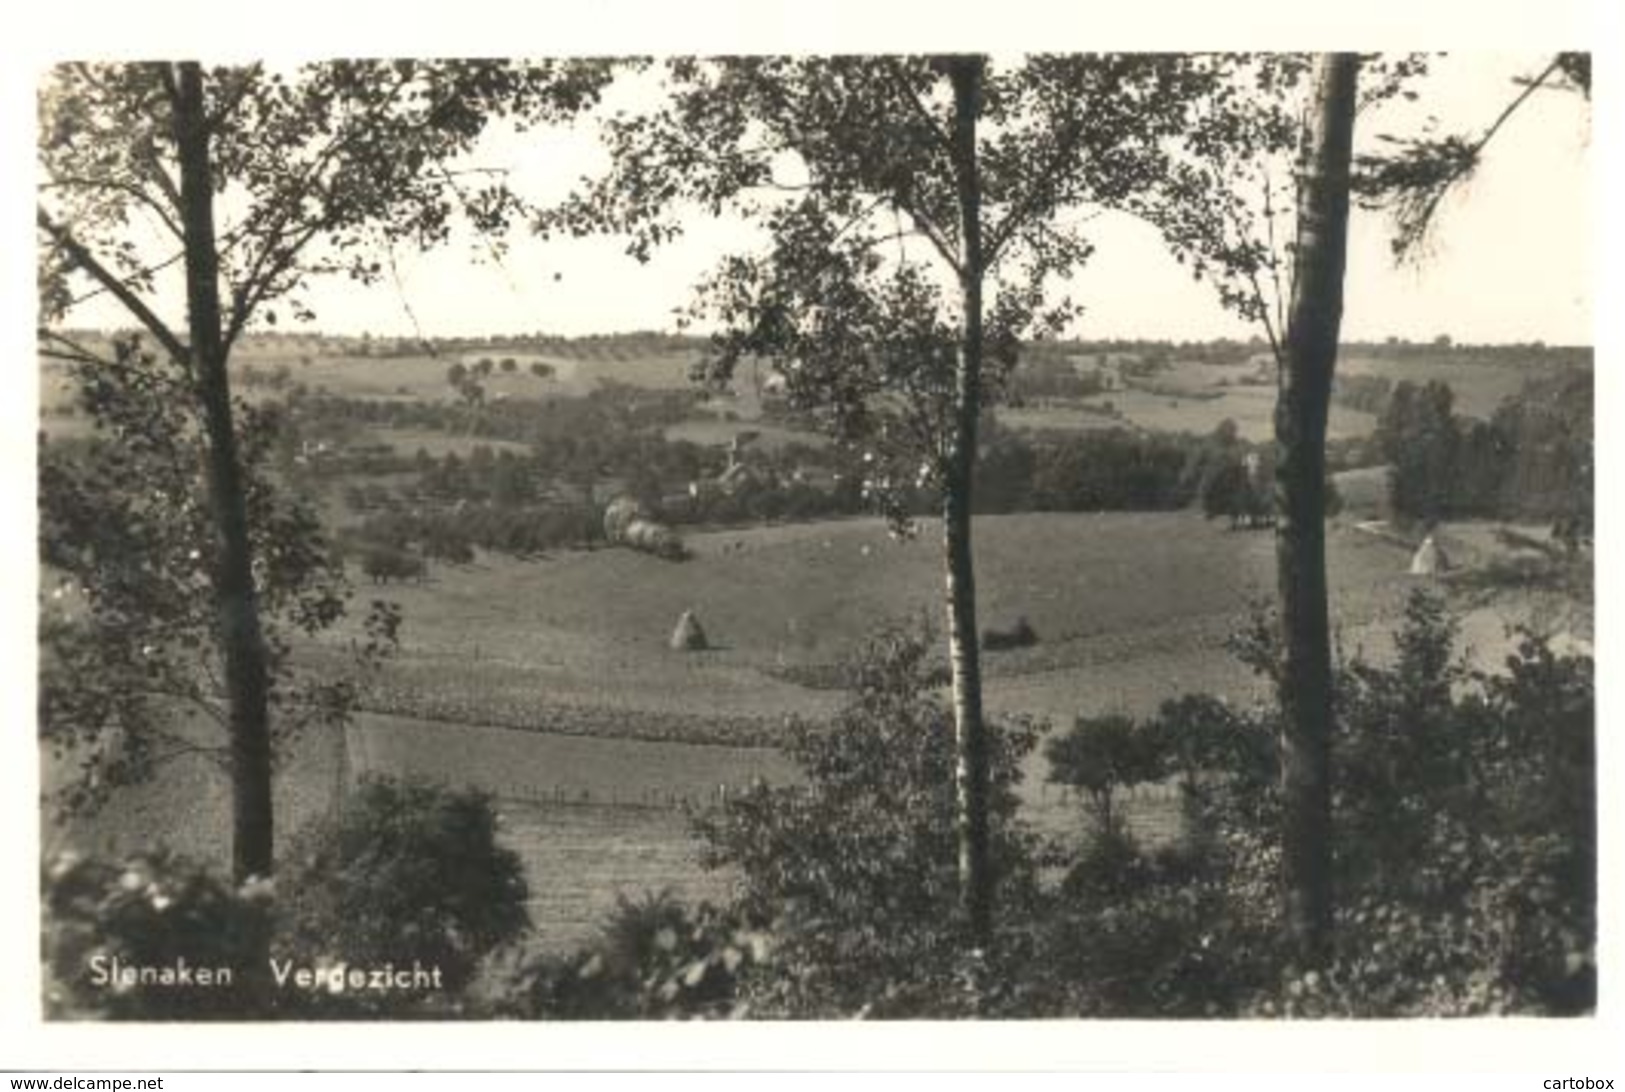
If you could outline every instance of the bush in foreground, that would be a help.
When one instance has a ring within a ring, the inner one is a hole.
[[[223,1020],[253,1015],[257,1008],[246,973],[263,950],[265,931],[270,928],[269,884],[254,882],[238,890],[202,865],[162,851],[115,863],[62,853],[47,862],[42,877],[42,953],[45,976],[44,1013],[51,1019]]]
[[[439,970],[442,988],[453,995],[468,983],[483,957],[529,930],[527,885],[519,857],[497,843],[496,819],[488,798],[477,792],[451,790],[424,782],[364,779],[348,798],[337,816],[309,827],[288,849],[279,878],[278,941],[289,954],[311,962],[344,962],[364,966],[419,964]]]
[[[772,972],[747,977],[742,994],[759,1013],[804,1017],[862,1014],[888,1016],[947,1015],[941,1009],[981,1003],[963,989],[963,935],[957,905],[952,716],[934,689],[941,682],[927,661],[931,643],[921,634],[897,628],[877,635],[848,668],[850,699],[830,726],[796,725],[785,748],[803,776],[801,785],[757,786],[697,818],[708,865],[736,869],[741,875],[740,918],[771,929],[775,940]],[[1020,763],[1036,743],[1037,730],[1025,720],[991,721],[990,837],[1001,923],[1025,923],[1038,894],[1038,842],[1017,817]]]
[[[336,1018],[468,1015],[464,991],[484,959],[528,931],[527,888],[519,858],[496,843],[496,819],[484,795],[420,783],[365,779],[338,813],[305,828],[282,854],[277,878],[235,889],[206,866],[160,852],[117,864],[66,857],[49,863],[44,878],[43,948],[49,979],[45,1009],[50,1016],[127,1019]],[[174,968],[164,980],[102,983],[97,968]],[[225,968],[227,981],[199,981],[200,968]],[[386,970],[399,976],[383,988],[374,973]],[[292,977],[299,970],[312,972],[305,986]]]
[[[1197,695],[1173,702],[1135,732],[1143,742],[1162,741],[1169,770],[1182,785],[1191,827],[1186,846],[1147,855],[1108,828],[1090,836],[1068,883],[1070,898],[1042,928],[1044,959],[1035,970],[1070,980],[1069,1010],[1112,1016],[1201,1015],[1392,1017],[1504,1014],[1563,1015],[1587,1012],[1595,1005],[1596,866],[1593,666],[1589,658],[1557,656],[1540,639],[1526,638],[1498,675],[1469,672],[1454,653],[1454,627],[1438,601],[1420,593],[1410,600],[1392,666],[1354,662],[1340,671],[1333,774],[1338,904],[1333,962],[1312,972],[1289,964],[1276,918],[1279,830],[1273,709],[1237,712]],[[1253,661],[1268,669],[1273,649],[1255,645]]]

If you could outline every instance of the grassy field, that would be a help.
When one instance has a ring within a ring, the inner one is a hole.
[[[1346,519],[1383,519],[1389,516],[1388,485],[1388,466],[1377,466],[1344,471],[1332,476],[1343,503],[1343,514]]]
[[[1124,423],[1146,430],[1207,433],[1227,418],[1234,420],[1242,437],[1257,442],[1273,436],[1274,383],[1244,384],[1243,379],[1260,374],[1258,362],[1218,366],[1185,360],[1172,363],[1135,387],[1110,391],[1084,400],[1093,406],[1113,405]],[[1402,359],[1378,358],[1350,352],[1337,362],[1338,374],[1383,376],[1397,382],[1405,380],[1420,384],[1435,380],[1448,383],[1454,392],[1456,412],[1488,419],[1505,399],[1518,393],[1527,379],[1548,372],[1551,367],[1508,360],[1465,359],[1446,353],[1415,355]],[[1085,430],[1113,426],[1112,418],[1063,407],[1046,406],[1003,409],[1000,422],[1015,428],[1054,430]],[[1332,439],[1368,435],[1375,429],[1376,416],[1333,403],[1328,432]],[[1261,373],[1273,377],[1273,364]]]
[[[1012,429],[1046,432],[1052,431],[1072,432],[1123,427],[1124,422],[1113,416],[1102,413],[1091,413],[1077,407],[1062,404],[1012,406],[997,409],[997,419],[1000,425]]]
[[[1146,430],[1208,434],[1227,418],[1236,422],[1240,436],[1252,441],[1262,441],[1273,437],[1274,386],[1237,386],[1225,388],[1208,388],[1208,394],[1218,393],[1218,397],[1182,397],[1137,389],[1121,390],[1093,397],[1088,402],[1099,407],[1110,403],[1127,423]],[[1329,439],[1367,435],[1375,429],[1376,418],[1372,415],[1334,404],[1328,426]],[[1079,428],[1099,427],[1100,416],[1078,413]]]
[[[564,553],[534,562],[487,556],[470,566],[437,566],[429,582],[389,588],[405,612],[404,659],[442,660],[475,673],[515,669],[596,679],[607,700],[625,700],[649,682],[648,690],[663,695],[700,685],[707,709],[730,708],[733,675],[788,665],[825,664],[845,654],[879,622],[924,613],[936,620],[941,602],[939,523],[923,520],[913,540],[895,541],[879,519],[855,519],[691,534],[692,561],[675,564],[623,549]],[[977,517],[979,608],[989,623],[1024,614],[1043,639],[1035,650],[989,657],[994,675],[1013,662],[1025,671],[1056,668],[1054,649],[1091,641],[1120,644],[1139,653],[1141,634],[1174,641],[1212,621],[1226,622],[1272,586],[1273,544],[1268,534],[1233,532],[1192,512],[1171,513],[1033,514]],[[1362,608],[1403,568],[1397,552],[1376,553],[1364,537],[1339,531],[1332,535],[1334,580],[1347,608]],[[694,609],[715,648],[701,655],[669,652],[664,645],[679,613]]]
[[[471,367],[487,356],[495,362],[491,375],[481,380],[489,397],[535,398],[580,396],[609,381],[654,389],[688,388],[691,353],[662,353],[641,358],[588,360],[519,350],[482,350],[442,354],[424,353],[394,356],[327,355],[323,354],[283,356],[262,354],[240,357],[234,362],[240,367],[252,366],[261,370],[287,365],[293,381],[346,397],[446,401],[456,397],[446,382],[446,371],[458,363]],[[529,371],[535,362],[547,365],[553,373],[542,378]],[[503,372],[498,362],[510,356],[517,364],[514,373]]]
[[[1551,367],[1533,366],[1510,361],[1458,360],[1448,353],[1416,359],[1397,360],[1350,355],[1338,360],[1337,369],[1342,374],[1383,376],[1396,382],[1408,380],[1419,385],[1433,380],[1448,383],[1454,394],[1454,408],[1457,413],[1488,419],[1505,399],[1518,393],[1527,379],[1550,373]]]
[[[621,896],[632,900],[665,890],[688,903],[725,900],[735,880],[729,873],[706,871],[698,865],[698,846],[688,834],[682,816],[673,812],[614,807],[504,803],[499,811],[505,841],[524,860],[530,891],[528,909],[536,930],[527,947],[563,953],[599,934]]]
[[[703,446],[722,445],[731,442],[742,432],[748,431],[757,434],[750,444],[753,449],[778,450],[792,444],[820,448],[829,446],[831,442],[827,436],[744,419],[731,421],[708,416],[690,420],[668,427],[663,435],[670,441],[685,441]]]
[[[832,713],[841,693],[792,681],[851,653],[874,624],[910,615],[940,620],[940,558],[935,525],[927,524],[915,542],[894,543],[877,520],[854,520],[694,536],[695,559],[679,566],[618,549],[527,563],[493,559],[463,569],[441,569],[430,583],[390,589],[406,613],[402,655],[380,684],[396,713],[427,713],[455,722],[515,724],[534,730],[770,743],[789,712],[816,719]],[[1189,513],[989,516],[978,520],[978,577],[983,617],[991,623],[1025,614],[1042,639],[1036,647],[985,657],[987,705],[994,711],[1037,715],[1063,726],[1078,714],[1117,711],[1146,715],[1165,699],[1198,689],[1248,702],[1261,690],[1225,649],[1225,641],[1272,586],[1273,540],[1267,533],[1231,532]],[[1338,619],[1350,643],[1387,624],[1407,586],[1405,546],[1335,525],[1330,543]],[[680,611],[693,608],[717,648],[698,654],[671,652],[664,643]],[[1047,802],[1043,759],[1035,755],[1029,771],[1035,808]],[[516,731],[502,746],[530,747]]]
[[[570,554],[532,562],[497,560],[438,570],[433,581],[388,589],[406,611],[403,650],[381,683],[402,708],[398,715],[362,714],[345,737],[306,735],[285,756],[276,785],[281,830],[292,831],[330,806],[343,779],[369,773],[421,776],[482,789],[497,798],[505,839],[525,860],[542,946],[564,946],[587,937],[620,895],[667,888],[686,898],[718,897],[731,879],[699,871],[683,810],[760,777],[779,784],[796,776],[778,748],[700,742],[719,725],[747,725],[769,744],[789,713],[826,718],[842,701],[840,692],[789,681],[852,650],[871,625],[912,611],[938,618],[941,582],[935,525],[911,543],[892,542],[878,520],[853,520],[695,535],[695,559],[678,566],[619,549]],[[1230,657],[1223,642],[1271,586],[1273,536],[1226,530],[1189,513],[989,516],[978,520],[977,557],[983,617],[991,623],[1025,613],[1041,637],[1037,647],[985,656],[989,711],[1035,715],[1063,728],[1075,715],[1114,711],[1145,715],[1166,699],[1198,689],[1244,703],[1261,697],[1261,687]],[[161,842],[224,862],[228,811],[224,779],[201,762],[180,762],[158,783],[129,791],[105,814],[58,831],[52,842],[114,854]],[[1409,581],[1406,545],[1336,522],[1328,538],[1340,646],[1379,652]],[[1071,834],[1084,823],[1079,802],[1046,783],[1047,762],[1036,752],[1026,766],[1025,815],[1041,832]],[[1173,837],[1178,824],[1176,796],[1158,787],[1126,801],[1132,825],[1149,841]],[[696,609],[718,648],[698,655],[671,652],[664,643],[679,611]],[[1505,650],[1490,626],[1500,615],[1482,612],[1467,630],[1490,661]],[[406,715],[415,700],[445,719]]]
[[[879,520],[853,520],[693,536],[694,560],[676,565],[623,549],[569,554],[532,562],[490,558],[468,567],[438,567],[429,583],[389,588],[405,613],[401,654],[385,671],[368,702],[380,711],[453,723],[480,723],[554,733],[757,744],[774,742],[787,714],[822,720],[834,711],[842,695],[827,687],[831,665],[854,652],[875,625],[914,616],[940,626],[940,556],[934,523],[911,542],[892,541]],[[992,626],[1024,615],[1041,638],[1037,646],[985,656],[989,708],[1068,722],[1076,714],[1120,711],[1141,714],[1190,689],[1249,700],[1258,690],[1224,645],[1273,585],[1273,538],[1266,533],[1232,532],[1189,513],[987,516],[977,522],[980,614]],[[1406,546],[1337,525],[1329,539],[1338,623],[1354,637],[1391,619],[1405,590]],[[703,653],[673,652],[665,642],[681,611],[695,610],[714,647]]]

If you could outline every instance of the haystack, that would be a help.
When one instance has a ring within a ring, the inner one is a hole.
[[[1409,574],[1415,576],[1431,576],[1448,570],[1450,566],[1447,557],[1432,535],[1427,535],[1413,556],[1409,569]]]
[[[669,645],[674,651],[688,651],[703,650],[709,647],[705,634],[692,610],[685,610],[680,617],[670,639]]]
[[[605,537],[610,543],[620,544],[623,540],[627,529],[634,521],[650,519],[649,514],[637,499],[624,494],[616,497],[606,507],[604,518]]]
[[[989,626],[982,630],[982,647],[989,651],[999,651],[1032,646],[1038,642],[1038,636],[1025,616],[1018,616],[1011,625],[1003,626]]]

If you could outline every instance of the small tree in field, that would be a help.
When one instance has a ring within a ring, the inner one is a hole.
[[[1137,728],[1133,719],[1122,715],[1108,715],[1077,718],[1071,731],[1048,739],[1043,750],[1050,764],[1050,781],[1079,789],[1086,793],[1088,810],[1100,836],[1107,839],[1124,837],[1123,817],[1116,806],[1118,791],[1157,780],[1166,772],[1161,737]]]

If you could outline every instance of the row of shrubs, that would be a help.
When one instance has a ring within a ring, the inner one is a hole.
[[[1453,627],[1436,600],[1413,598],[1391,667],[1352,662],[1340,670],[1335,758],[1338,907],[1333,961],[1310,972],[1289,961],[1274,888],[1280,851],[1275,712],[1194,696],[1167,703],[1153,719],[1083,719],[1048,745],[1052,779],[1081,789],[1087,805],[1071,838],[1041,839],[1022,819],[1016,788],[1043,726],[1017,717],[992,722],[991,848],[998,878],[996,935],[991,946],[968,955],[957,907],[951,714],[937,693],[928,637],[901,629],[878,634],[848,670],[849,701],[831,726],[795,725],[784,747],[804,779],[796,787],[759,784],[694,817],[704,865],[733,870],[738,893],[727,905],[686,906],[664,895],[623,902],[597,939],[575,952],[538,955],[524,947],[526,883],[514,856],[499,847],[490,803],[473,793],[372,781],[283,852],[276,882],[233,889],[199,868],[157,855],[119,866],[59,860],[44,875],[51,1014],[140,1018],[425,1016],[553,1018],[748,1017],[1125,1017],[1386,1016],[1585,1013],[1595,1005],[1596,877],[1593,666],[1528,638],[1497,675],[1469,673],[1453,654]],[[139,965],[243,961],[266,949],[313,966],[423,963],[443,969],[442,988],[375,995],[362,991],[94,989],[85,976],[96,953]],[[1187,822],[1182,839],[1147,850],[1114,814],[1111,795],[1125,786],[1160,778],[1179,784]],[[1279,657],[1261,627],[1237,646],[1255,669],[1274,671]]]

